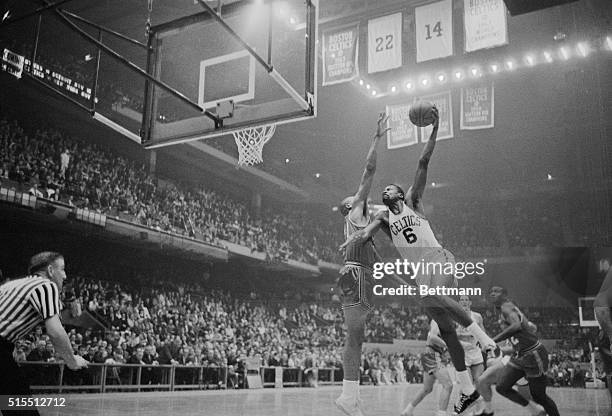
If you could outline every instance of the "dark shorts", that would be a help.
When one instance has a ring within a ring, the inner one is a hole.
[[[539,344],[538,346],[524,353],[520,353],[518,356],[512,357],[508,363],[509,366],[516,368],[524,372],[526,378],[536,378],[544,375],[548,369],[548,353],[546,349],[543,345]]]
[[[367,311],[372,310],[372,302],[374,282],[372,275],[372,271],[364,267],[356,266],[345,266],[341,271],[341,275],[338,281],[338,286],[342,295],[342,308],[356,307],[360,307]]]

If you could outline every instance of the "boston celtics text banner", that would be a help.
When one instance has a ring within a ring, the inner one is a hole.
[[[502,0],[464,0],[465,51],[468,52],[504,45],[508,43],[506,6]]]
[[[409,118],[409,112],[412,103],[401,103],[403,104],[389,105],[386,108],[386,113],[388,116],[387,127],[391,129],[387,132],[387,149],[395,149],[400,148],[418,143],[416,126],[412,124]]]
[[[439,93],[420,97],[419,100],[428,101],[432,103],[438,109],[440,121],[439,122],[439,127],[437,137],[438,140],[453,138],[453,117],[451,92],[449,91]],[[422,142],[426,142],[430,137],[433,127],[430,125],[420,129],[420,137]]]
[[[494,127],[494,88],[493,83],[489,82],[481,85],[470,87],[461,88],[460,128],[466,130],[472,130],[490,128]]]
[[[341,83],[353,80],[359,75],[358,66],[359,23],[349,25],[332,29],[323,32],[323,86]]]

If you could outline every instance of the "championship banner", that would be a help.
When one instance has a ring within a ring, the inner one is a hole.
[[[470,52],[482,49],[504,45],[508,43],[506,8],[503,0],[464,0],[464,15],[465,51]]]
[[[453,138],[453,117],[452,106],[451,91],[419,97],[419,100],[428,101],[435,105],[439,112],[440,119],[437,140],[440,140]],[[420,135],[421,142],[425,143],[429,138],[433,129],[434,128],[430,125],[420,129]]]
[[[402,12],[374,19],[368,21],[368,73],[373,73],[397,68],[402,65]]]
[[[470,130],[494,128],[494,87],[492,83],[488,83],[480,86],[461,88],[460,128],[463,130]]]
[[[386,113],[388,116],[387,125],[386,127],[391,129],[387,133],[387,149],[395,149],[417,144],[418,142],[416,126],[412,124],[409,118],[410,103],[405,104],[391,105],[386,106]]]
[[[444,0],[442,1],[415,8],[416,33],[417,47],[417,62],[421,62],[453,55],[452,3],[452,0]]]
[[[358,64],[359,22],[351,25],[329,30],[323,32],[323,86],[337,84],[350,81],[359,76]]]

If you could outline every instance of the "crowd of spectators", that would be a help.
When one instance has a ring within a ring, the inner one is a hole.
[[[208,289],[198,284],[167,283],[157,282],[145,286],[135,281],[128,283],[79,277],[71,289],[76,295],[71,310],[86,311],[102,323],[99,328],[73,328],[68,331],[74,352],[94,363],[201,366],[210,369],[225,368],[232,386],[240,386],[247,361],[254,361],[263,366],[299,368],[306,372],[319,368],[342,368],[341,355],[344,331],[342,314],[338,303],[322,300],[318,302],[307,301],[268,302],[259,294],[252,293],[248,296],[239,296],[225,291]],[[558,330],[568,330],[568,337],[582,340],[582,345],[561,340],[552,352],[549,375],[551,385],[582,386],[591,375],[586,372],[584,363],[589,361],[588,334],[569,324],[577,319],[575,311],[530,307],[525,310],[542,331],[539,336],[558,338]],[[377,306],[367,324],[366,342],[390,342],[394,339],[425,339],[428,328],[428,319],[417,306]],[[422,381],[422,371],[417,354],[385,354],[378,351],[371,351],[363,354],[362,377],[373,384],[418,383]],[[25,341],[18,343],[16,353],[19,360],[52,362],[56,359],[52,344],[39,326]],[[493,334],[500,330],[494,313],[488,309],[481,310],[487,330]],[[143,382],[154,384],[161,380],[152,373]]]
[[[338,261],[335,246],[341,239],[339,226],[334,228],[303,210],[276,209],[264,208],[258,219],[253,216],[247,204],[201,186],[191,186],[162,181],[148,174],[143,164],[134,162],[95,145],[81,142],[56,129],[38,129],[27,132],[16,122],[0,120],[0,179],[9,179],[24,186],[37,196],[55,199],[112,216],[126,216],[136,222],[149,227],[197,238],[221,246],[223,240],[249,247],[254,251],[266,252],[271,260],[283,260],[292,259],[315,264],[320,258]]]

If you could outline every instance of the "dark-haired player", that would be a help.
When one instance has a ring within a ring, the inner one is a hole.
[[[406,193],[400,186],[394,184],[386,186],[381,197],[388,209],[379,212],[372,223],[362,230],[355,233],[342,245],[341,249],[349,245],[370,240],[379,229],[383,230],[393,242],[401,257],[410,261],[445,265],[454,262],[454,256],[442,247],[437,240],[425,215],[422,199],[427,180],[428,165],[435,146],[439,124],[438,109],[433,108],[434,119],[432,132],[421,154],[413,184]],[[478,340],[482,348],[492,351],[497,349],[495,344],[461,307],[457,302],[447,296],[439,295],[426,295],[421,298],[421,303],[428,315],[438,323],[441,337],[445,342],[457,373],[457,378],[461,387],[459,402],[455,406],[455,412],[459,414],[471,407],[480,397],[475,388],[465,365],[465,353],[456,333],[455,322],[463,327]],[[427,270],[422,270],[413,277],[417,286],[426,286],[431,288],[457,286],[454,275],[437,274],[435,267],[432,274]]]
[[[362,244],[351,244],[347,246],[344,257],[344,263],[338,283],[342,294],[342,308],[347,328],[347,332],[343,357],[343,365],[344,375],[342,392],[335,402],[338,408],[350,416],[363,416],[359,400],[359,386],[361,351],[364,340],[365,323],[368,315],[371,310],[371,301],[373,281],[372,276],[373,263],[377,261],[378,257],[371,239]],[[376,149],[378,142],[388,129],[384,128],[388,117],[383,112],[378,119],[377,131],[372,140],[366,159],[366,165],[356,194],[346,198],[341,202],[340,211],[344,218],[345,237],[366,227],[369,223],[370,219],[367,201],[376,169],[377,154]]]
[[[496,308],[500,313],[500,320],[505,328],[494,339],[497,343],[512,337],[517,340],[517,352],[503,369],[497,383],[496,390],[500,394],[530,411],[531,415],[538,416],[560,416],[555,402],[546,393],[546,372],[548,368],[548,352],[540,342],[537,336],[530,328],[528,319],[519,309],[514,302],[508,299],[507,291],[504,287],[495,286],[490,289],[490,297]],[[523,377],[527,379],[531,396],[536,403],[542,406],[544,410],[530,402],[513,388],[516,382]]]
[[[493,395],[492,386],[498,382],[503,371],[504,366],[506,366],[510,360],[511,356],[518,352],[518,342],[515,338],[511,337],[501,344],[500,348],[502,353],[502,356],[491,359],[487,361],[487,368],[477,379],[477,388],[483,399],[483,408],[480,413],[475,413],[474,416],[494,416],[494,412],[492,408],[492,397]],[[520,394],[528,386],[528,382],[523,378],[516,382]],[[527,329],[534,334],[537,332],[537,326],[531,322],[527,322]],[[538,407],[540,406],[532,402],[531,407]]]

